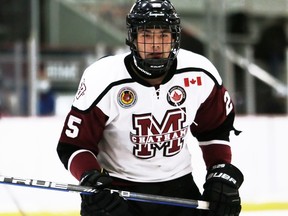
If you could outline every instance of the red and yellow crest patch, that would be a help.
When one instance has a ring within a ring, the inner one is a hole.
[[[118,96],[118,102],[120,106],[124,108],[128,108],[132,106],[136,103],[137,99],[137,97],[135,91],[133,89],[126,87],[124,88],[123,88],[119,91]]]

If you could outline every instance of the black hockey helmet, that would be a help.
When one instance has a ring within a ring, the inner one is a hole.
[[[132,7],[126,18],[126,22],[128,31],[128,36],[126,40],[126,44],[129,45],[133,55],[136,66],[144,73],[143,75],[148,78],[155,78],[160,76],[165,73],[169,69],[177,55],[180,47],[180,33],[181,35],[180,19],[172,3],[168,0],[138,0]],[[171,48],[168,58],[150,58],[142,59],[139,54],[136,41],[138,29],[152,29],[150,28],[165,29],[169,29],[172,34]]]

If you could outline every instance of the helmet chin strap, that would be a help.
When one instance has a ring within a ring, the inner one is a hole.
[[[161,61],[161,59],[147,59],[143,62],[149,64],[150,68],[154,71],[152,72],[145,70],[140,66],[139,65],[135,56],[134,54],[133,57],[134,63],[137,68],[141,73],[141,74],[144,78],[151,79],[157,78],[165,74],[169,68],[167,67],[167,63],[162,60],[163,62],[162,66],[160,63],[156,64],[156,61]],[[160,66],[157,66],[158,65]]]

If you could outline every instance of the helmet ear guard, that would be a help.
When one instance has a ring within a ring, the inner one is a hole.
[[[180,38],[181,34],[180,19],[174,7],[169,0],[138,0],[132,7],[129,13],[126,18],[126,22],[128,33],[126,43],[130,48],[136,65],[144,74],[148,78],[155,78],[160,76],[168,71],[173,62],[176,58],[180,47]],[[146,29],[169,29],[172,35],[172,41],[170,42],[171,48],[169,54],[167,58],[147,58],[145,59],[141,58],[137,46],[137,35],[139,29],[145,30]]]

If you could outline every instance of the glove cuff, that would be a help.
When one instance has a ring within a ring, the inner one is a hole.
[[[93,170],[85,172],[82,176],[80,181],[80,185],[91,186],[96,187],[94,188],[100,189],[104,188],[112,183],[113,180],[112,179],[109,175],[109,174],[106,170],[102,169],[100,173],[98,170]]]
[[[80,181],[80,185],[85,185],[88,180],[89,180],[90,176],[95,175],[96,175],[100,176],[100,172],[97,170],[89,170],[91,171],[87,171],[82,174]]]
[[[232,186],[233,187],[237,189],[239,189],[244,180],[244,177],[242,173],[238,168],[231,164],[227,164],[223,163],[224,164],[219,164],[215,165],[208,169],[206,177],[206,182],[205,184],[209,182],[222,182]]]

